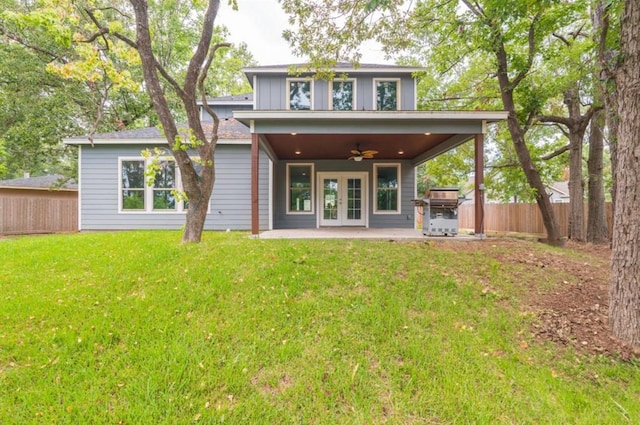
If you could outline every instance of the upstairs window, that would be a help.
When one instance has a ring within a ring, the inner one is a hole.
[[[287,85],[288,89],[287,106],[289,110],[312,110],[312,95],[313,87],[312,80],[302,79],[287,79]]]
[[[400,164],[374,164],[375,192],[375,213],[400,213],[399,201],[400,199]]]
[[[399,110],[400,100],[400,79],[376,79],[374,82],[374,88],[376,100],[375,104],[376,110],[385,111],[392,111]]]
[[[331,109],[336,110],[353,110],[355,105],[355,81],[351,80],[344,80],[340,81],[331,81]]]

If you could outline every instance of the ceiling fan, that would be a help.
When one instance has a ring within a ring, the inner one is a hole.
[[[355,150],[351,150],[351,154],[353,155],[348,158],[349,160],[360,161],[363,159],[371,159],[375,156],[374,155],[378,154],[378,151],[374,150],[361,150],[360,148],[360,144],[358,143]]]

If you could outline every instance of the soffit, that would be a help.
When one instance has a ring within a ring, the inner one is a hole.
[[[415,134],[293,134],[267,134],[263,135],[278,158],[285,160],[348,159],[351,155],[350,150],[358,148],[364,150],[377,150],[376,159],[389,159],[393,160],[412,159],[442,143],[450,138],[452,134],[439,134],[433,135]]]

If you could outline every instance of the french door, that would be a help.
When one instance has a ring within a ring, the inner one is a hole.
[[[319,197],[319,226],[367,226],[367,201],[366,197],[367,191],[367,173],[318,173]]]

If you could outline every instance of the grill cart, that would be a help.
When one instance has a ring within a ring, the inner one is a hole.
[[[427,198],[411,200],[414,204],[419,207],[419,213],[423,215],[422,226],[422,234],[428,236],[454,236],[458,234],[458,207],[462,200],[458,196],[459,191],[458,188],[432,188],[428,193]]]

